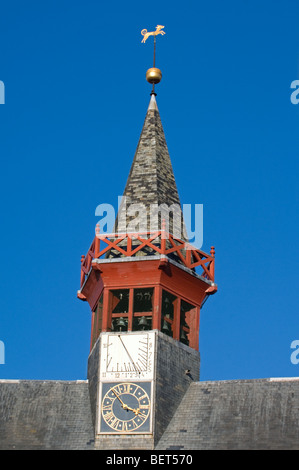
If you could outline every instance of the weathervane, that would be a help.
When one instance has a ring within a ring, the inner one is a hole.
[[[161,25],[157,25],[156,27],[156,31],[148,32],[147,29],[143,29],[140,33],[144,36],[141,42],[145,43],[149,36],[153,36],[154,38],[154,50],[153,63],[153,67],[147,70],[146,75],[146,80],[153,85],[152,91],[151,94],[155,94],[154,88],[156,84],[160,82],[162,78],[162,74],[161,70],[155,67],[156,53],[156,36],[159,34],[163,35],[166,33],[165,32],[161,30],[165,27]]]

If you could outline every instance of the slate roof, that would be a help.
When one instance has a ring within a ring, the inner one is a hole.
[[[89,394],[87,381],[46,381],[24,380],[0,380],[0,450],[83,450],[93,449],[94,434],[91,415]]]
[[[281,379],[244,380],[205,382],[195,382],[191,384],[168,427],[157,446],[157,450],[173,449],[190,450],[299,450],[299,379]]]

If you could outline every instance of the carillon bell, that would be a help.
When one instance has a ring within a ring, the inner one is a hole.
[[[138,326],[140,330],[146,330],[148,328],[148,324],[147,320],[145,316],[141,317],[138,323]]]
[[[120,317],[120,318],[116,320],[115,325],[115,330],[118,331],[124,331],[128,328],[127,327],[126,323],[123,317]]]
[[[166,334],[170,334],[170,326],[168,322],[164,319],[163,323],[162,328],[161,330]]]

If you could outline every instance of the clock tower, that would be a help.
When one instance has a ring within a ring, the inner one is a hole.
[[[90,353],[88,361],[88,378],[95,436],[95,448],[100,449],[154,449],[170,421],[191,382],[199,380],[200,356],[198,349],[200,310],[206,299],[218,290],[214,280],[214,247],[209,254],[189,244],[184,226],[180,202],[156,99],[154,87],[162,77],[161,71],[155,67],[147,72],[146,77],[153,86],[150,102],[117,217],[113,233],[101,233],[97,225],[95,237],[87,253],[81,260],[81,285],[77,297],[88,302],[91,312],[91,332]],[[139,210],[139,218],[133,217]]]

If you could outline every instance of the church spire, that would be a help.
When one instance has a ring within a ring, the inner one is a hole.
[[[151,97],[144,123],[135,154],[123,195],[123,201],[118,216],[115,228],[117,232],[152,231],[161,228],[161,219],[166,218],[167,231],[178,234],[180,239],[185,237],[181,229],[182,225],[182,214],[180,200],[163,128],[156,100],[155,94],[151,92]],[[140,212],[137,218],[136,212]]]

